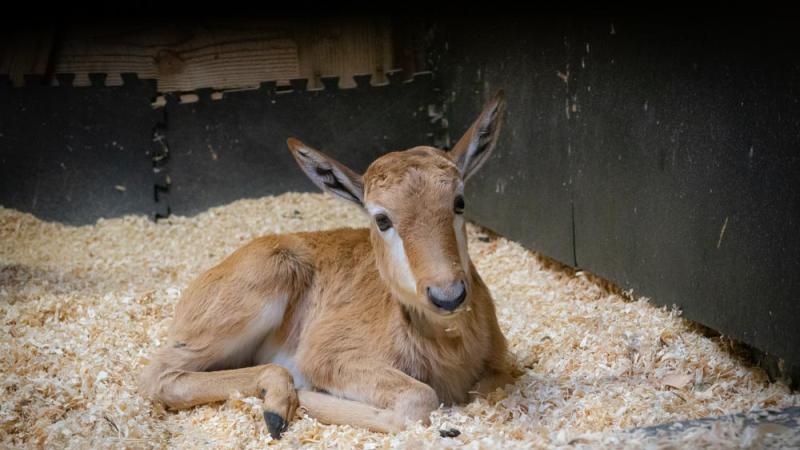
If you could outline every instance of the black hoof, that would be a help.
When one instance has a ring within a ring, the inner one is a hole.
[[[269,432],[273,439],[280,439],[282,432],[286,430],[288,426],[287,422],[279,415],[275,413],[267,411],[262,412]]]

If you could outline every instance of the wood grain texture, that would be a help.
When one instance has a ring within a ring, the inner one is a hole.
[[[295,35],[298,43],[301,78],[309,79],[309,89],[322,89],[321,77],[340,76],[339,88],[355,87],[353,75],[372,74],[371,84],[378,85],[387,84],[386,72],[393,70],[391,30],[389,20],[378,19],[370,21],[359,21],[343,22],[331,20],[319,21],[298,26]]]
[[[6,35],[0,36],[0,74],[8,74],[14,86],[23,86],[25,74],[43,74],[47,72],[54,41],[54,30],[49,28],[34,30],[22,30]]]
[[[75,85],[88,85],[88,73],[105,72],[109,74],[108,84],[120,84],[119,73],[134,72],[141,78],[156,78],[160,92],[188,91],[203,87],[220,89],[258,85],[262,81],[298,77],[297,50],[293,40],[288,38],[288,25],[271,22],[249,23],[239,22],[212,26],[197,24],[190,26],[106,26],[94,29],[78,28],[66,31],[56,66],[56,72],[76,73]]]
[[[290,79],[307,78],[309,90],[322,88],[321,77],[340,77],[339,86],[343,88],[355,87],[353,75],[372,74],[372,84],[386,84],[386,72],[392,70],[392,40],[391,25],[387,19],[317,19],[309,21],[268,20],[217,21],[206,23],[173,24],[159,23],[150,24],[134,23],[68,27],[61,32],[58,42],[54,43],[53,32],[31,32],[0,44],[0,73],[8,73],[16,85],[21,85],[26,73],[44,74],[49,66],[54,73],[75,73],[74,86],[88,86],[90,73],[108,73],[107,85],[122,85],[119,73],[134,72],[141,78],[156,78],[159,92],[190,91],[201,88],[225,90],[257,87],[261,82],[270,81],[287,84]]]

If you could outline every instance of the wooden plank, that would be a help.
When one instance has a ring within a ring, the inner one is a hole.
[[[296,45],[289,35],[289,24],[276,22],[232,22],[212,25],[195,24],[190,27],[174,27],[166,25],[120,28],[111,24],[101,28],[69,30],[65,36],[56,67],[57,72],[76,73],[75,85],[89,85],[88,74],[94,72],[109,72],[108,84],[120,84],[119,73],[135,72],[142,78],[156,78],[159,92],[186,91],[207,87],[218,89],[256,87],[260,82],[270,80],[287,80],[299,77]]]
[[[424,19],[411,19],[403,17],[393,19],[391,24],[393,59],[394,67],[402,70],[402,78],[406,80],[413,78],[414,74],[432,71],[429,62],[434,36],[430,31],[430,23]]]
[[[372,74],[372,85],[381,85],[387,83],[386,73],[393,70],[391,30],[389,20],[381,18],[370,20],[320,20],[297,27],[295,37],[298,44],[301,77],[309,80],[309,89],[322,89],[321,77],[340,76],[339,88],[355,88],[354,75]]]
[[[15,31],[4,36],[0,40],[0,74],[8,74],[15,86],[23,86],[25,74],[46,74],[52,50],[54,31],[51,27],[36,30],[28,29]]]
[[[273,20],[223,21],[176,26],[171,24],[107,24],[90,27],[76,27],[65,30],[55,65],[55,72],[76,74],[75,86],[90,85],[88,74],[96,72],[108,73],[107,85],[121,85],[119,73],[134,72],[141,78],[156,78],[159,92],[190,91],[200,88],[229,89],[253,88],[265,81],[275,81],[286,85],[290,79],[308,78],[310,89],[322,88],[321,77],[340,76],[340,88],[356,87],[352,75],[373,74],[372,84],[386,84],[386,72],[392,69],[392,50],[391,27],[387,19],[320,20],[306,22]]]

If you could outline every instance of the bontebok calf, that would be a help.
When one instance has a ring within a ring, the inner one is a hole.
[[[501,90],[490,100],[472,126],[450,151],[421,146],[380,156],[362,175],[294,138],[287,140],[291,153],[311,180],[323,190],[361,207],[371,218],[370,227],[264,236],[242,247],[188,285],[177,305],[167,344],[154,353],[140,380],[144,394],[175,409],[224,400],[234,391],[263,398],[265,420],[272,436],[278,438],[299,405],[321,422],[359,426],[382,432],[400,431],[410,421],[429,421],[429,414],[441,404],[460,403],[512,381],[506,341],[498,325],[491,295],[469,258],[464,217],[464,184],[486,160],[496,145],[506,103]]]

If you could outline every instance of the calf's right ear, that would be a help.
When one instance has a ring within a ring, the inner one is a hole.
[[[363,207],[363,177],[341,163],[319,151],[314,149],[295,138],[288,138],[287,144],[293,156],[307,176],[321,189]]]

